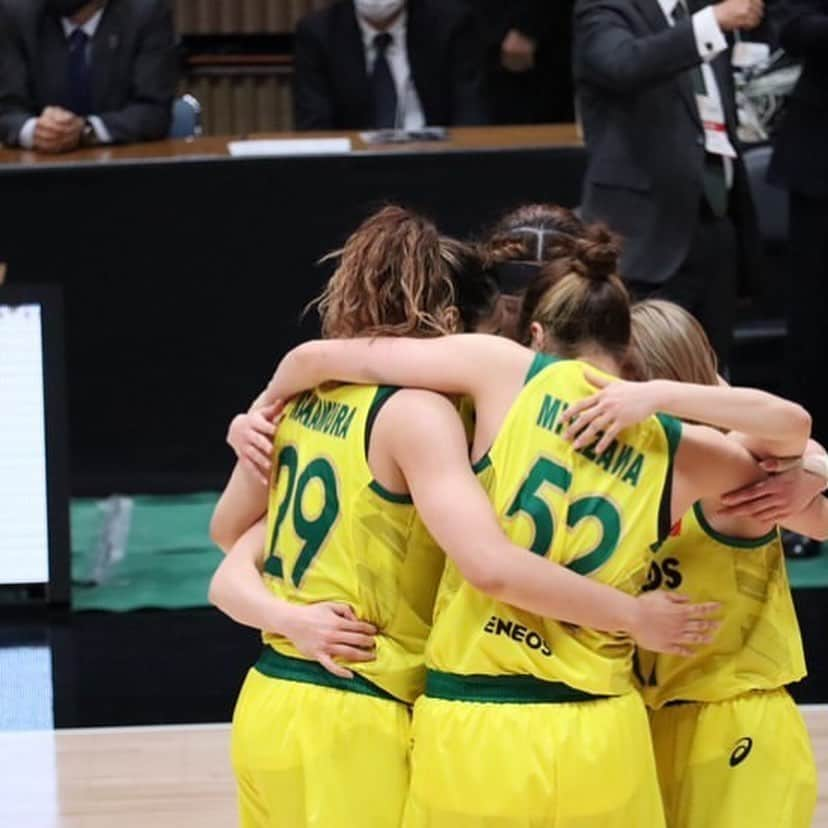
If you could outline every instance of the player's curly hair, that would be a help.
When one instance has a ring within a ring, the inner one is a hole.
[[[338,266],[321,295],[311,304],[316,305],[321,318],[322,333],[325,338],[343,338],[381,336],[403,336],[432,337],[451,333],[455,328],[450,310],[456,306],[456,292],[451,269],[446,259],[440,234],[432,222],[400,206],[387,206],[366,219],[347,240],[343,248],[329,255],[338,260]]]
[[[617,272],[621,241],[602,224],[586,226],[583,237],[571,240],[571,253],[546,264],[527,290],[522,309],[520,322],[522,339],[528,344],[531,340],[531,322],[537,322],[542,326],[555,353],[566,358],[573,358],[586,347],[597,347],[610,354],[623,364],[626,360],[631,338],[631,317],[629,296]]]
[[[484,265],[483,254],[479,246],[459,241],[450,237],[441,237],[441,256],[449,267],[454,287],[456,304],[463,330],[472,332],[477,330],[493,316],[499,293],[498,286]]]

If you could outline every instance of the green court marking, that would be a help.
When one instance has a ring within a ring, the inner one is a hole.
[[[210,579],[222,557],[221,552],[210,541],[208,533],[209,520],[218,497],[214,492],[177,496],[137,496],[133,498],[131,513],[124,544],[111,555],[102,555],[102,536],[106,530],[105,501],[76,498],[71,505],[72,537],[72,605],[75,610],[127,611],[144,608],[175,609],[208,606],[207,591]]]
[[[208,537],[209,518],[217,500],[216,493],[200,493],[191,495],[134,497],[122,557],[101,557],[101,536],[104,526],[104,511],[99,500],[74,499],[71,506],[72,537],[73,609],[80,610],[126,611],[144,608],[175,609],[208,606],[207,591],[210,579],[222,556]],[[824,544],[822,555],[812,559],[786,560],[791,586],[796,589],[828,588],[828,544]]]

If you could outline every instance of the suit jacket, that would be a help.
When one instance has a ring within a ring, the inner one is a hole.
[[[311,14],[298,23],[295,39],[295,84],[294,89],[295,127],[302,130],[371,128],[373,119],[373,102],[362,37],[352,0],[338,0],[330,8]],[[468,12],[443,0],[408,0],[407,46],[412,78],[428,125],[472,125],[487,123],[483,92],[482,61],[474,20]]]
[[[575,84],[589,157],[581,209],[586,220],[603,220],[625,237],[621,268],[625,279],[660,284],[673,276],[687,256],[697,223],[703,196],[704,135],[692,85],[691,68],[700,64],[690,17],[670,27],[657,0],[578,0],[575,12]],[[730,205],[742,247],[742,277],[750,280],[758,270],[756,221],[743,163],[737,158]],[[721,94],[730,140],[736,146],[736,110],[729,49],[711,62]]]
[[[828,0],[790,0],[782,10],[780,25],[780,43],[791,56],[804,59],[803,72],[788,103],[784,121],[776,139],[776,146],[770,172],[770,180],[802,194],[820,198],[828,197]]]
[[[172,15],[167,0],[108,0],[101,22],[91,44],[91,68],[94,110],[117,143],[159,139],[168,135],[171,119],[171,106],[176,87],[178,68]],[[39,115],[47,105],[66,105],[68,45],[59,19],[45,10],[43,0],[0,0],[0,140],[9,145],[16,145],[22,125],[31,117]]]

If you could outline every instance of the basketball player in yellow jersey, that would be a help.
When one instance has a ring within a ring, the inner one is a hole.
[[[503,595],[488,597],[449,563],[442,582],[427,651],[428,676],[425,695],[415,706],[411,788],[404,821],[405,828],[553,826],[557,828],[659,826],[664,824],[645,710],[632,680],[632,646],[629,639],[559,623],[537,613],[515,611]],[[281,399],[331,378],[355,382],[391,382],[472,396],[477,417],[473,454],[500,522],[512,540],[577,572],[634,594],[644,583],[650,544],[665,536],[673,520],[702,495],[719,493],[757,476],[757,466],[746,450],[711,429],[680,425],[670,418],[654,418],[624,431],[606,451],[577,450],[562,436],[564,411],[594,390],[583,377],[588,363],[540,357],[516,344],[488,337],[464,336],[418,342],[412,339],[308,343],[285,357],[271,383],[268,396]],[[583,357],[593,367],[616,373],[629,345],[630,322],[627,295],[614,271],[616,251],[608,244],[590,246],[551,292],[537,317],[548,333],[548,347],[566,357]],[[788,448],[794,453],[804,446],[810,421],[796,406],[788,405]],[[436,539],[450,555],[459,539],[423,514]],[[732,422],[744,425],[744,412],[736,406]],[[453,502],[448,494],[442,508],[450,516]],[[739,398],[738,392],[722,389],[723,396]],[[674,414],[686,414],[679,403]]]
[[[446,535],[466,577],[479,586],[535,612],[560,615],[564,620],[626,630],[668,649],[704,639],[706,609],[662,600],[652,603],[597,584],[509,544],[469,466],[465,433],[451,402],[430,392],[349,386],[319,387],[288,404],[274,442],[277,464],[269,502],[264,584],[256,566],[261,538],[255,527],[229,555],[214,578],[210,597],[237,620],[265,629],[265,651],[245,682],[233,721],[233,754],[244,826],[358,826],[390,828],[399,824],[408,782],[408,705],[420,693],[424,679],[423,657],[434,595],[443,560],[417,518],[412,503]],[[436,238],[430,226],[410,215],[391,212],[369,221],[348,243],[322,305],[325,332],[399,332],[403,323],[422,336],[439,330],[436,322],[456,296],[465,308],[460,272],[473,267],[471,254]],[[340,647],[365,652],[365,630],[350,630],[359,616],[377,629],[372,657],[351,659],[345,649],[317,650],[285,620],[285,607],[312,607],[320,602],[341,611]],[[443,298],[398,321],[407,297]],[[348,656],[350,670],[332,661],[331,656]],[[354,314],[377,314],[370,326]],[[235,495],[228,491],[224,510]]]
[[[727,611],[717,638],[687,658],[639,652],[642,693],[650,709],[654,746],[668,824],[672,828],[740,828],[745,825],[761,828],[804,828],[810,826],[816,799],[816,774],[806,726],[784,686],[800,680],[806,672],[801,638],[788,582],[779,530],[773,524],[728,514],[717,500],[699,501],[676,525],[669,538],[653,552],[648,588],[680,590],[694,600],[720,601]],[[633,307],[634,354],[644,377],[717,384],[716,357],[701,326],[690,314],[672,303],[653,300]],[[828,532],[828,502],[818,494],[826,481],[801,471],[806,478],[804,511],[785,521],[798,531],[824,538]],[[751,448],[766,454],[775,452],[773,443],[762,445],[754,438]]]

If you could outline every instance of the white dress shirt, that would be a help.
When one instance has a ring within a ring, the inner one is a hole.
[[[706,64],[728,48],[727,41],[716,19],[713,6],[706,7],[695,13],[691,17],[698,54]],[[673,12],[681,0],[658,0],[663,13],[669,25],[674,26]]]
[[[690,16],[698,53],[702,61],[700,67],[708,97],[724,112],[719,87],[713,70],[709,63],[728,48],[728,43],[715,17],[713,5],[704,8]],[[685,0],[657,0],[668,23],[671,27],[675,25],[673,16],[675,8]],[[730,158],[722,156],[726,181],[728,188],[732,187],[733,177],[733,163]]]
[[[92,41],[103,16],[104,8],[100,8],[87,22],[80,26],[67,18],[62,18],[61,23],[67,41],[77,29],[82,29],[89,38],[87,49],[91,50]],[[30,149],[34,148],[34,140],[37,118],[33,117],[27,120],[20,131],[19,142],[23,148]],[[100,143],[112,143],[112,138],[100,117],[91,115],[86,118],[92,126]]]
[[[412,78],[407,49],[407,12],[403,11],[393,25],[384,30],[393,38],[386,51],[386,56],[394,82],[397,94],[397,113],[395,126],[400,129],[413,130],[422,129],[426,124],[424,113]],[[377,55],[374,39],[380,32],[357,14],[357,20],[362,34],[366,63],[366,69],[369,76],[372,74]]]

